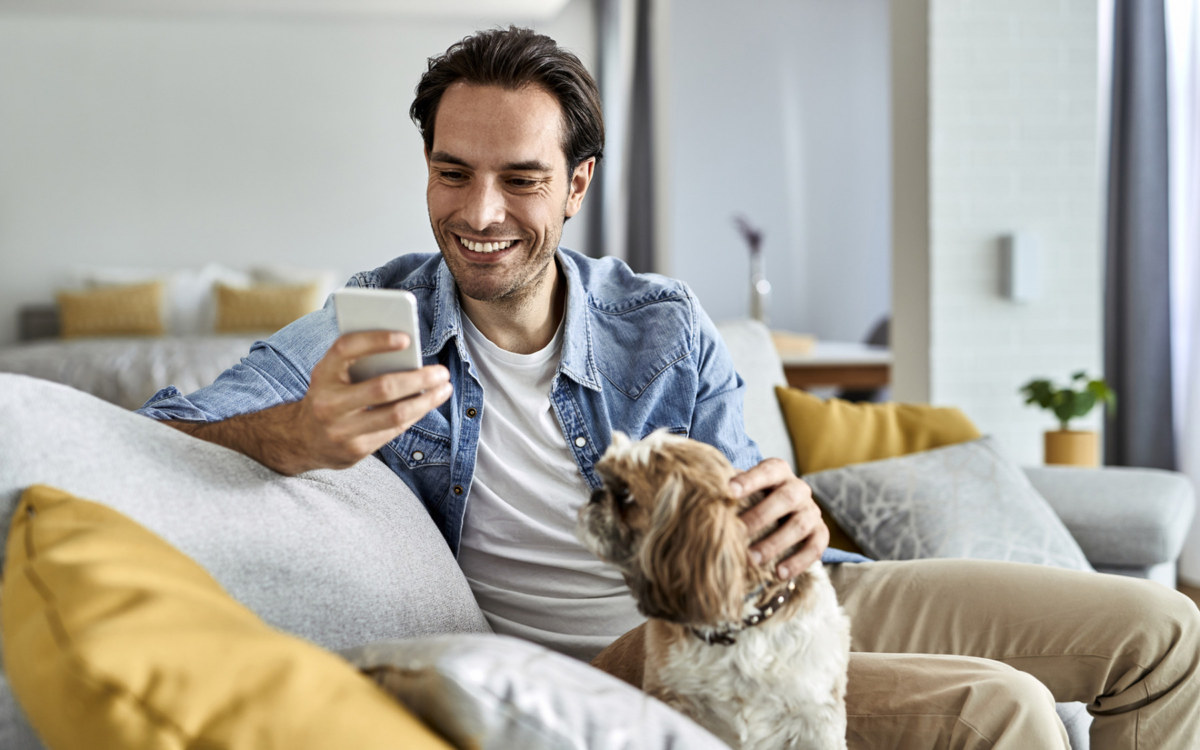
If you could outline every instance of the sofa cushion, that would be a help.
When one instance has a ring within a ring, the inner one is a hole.
[[[109,506],[147,527],[204,567],[231,595],[272,625],[334,650],[372,641],[446,632],[485,632],[489,630],[445,542],[420,503],[397,476],[372,457],[345,471],[314,471],[295,477],[281,476],[241,454],[201,440],[68,387],[18,375],[0,374],[0,489],[0,534],[4,533],[21,491],[33,484],[49,484]]]
[[[507,637],[460,634],[372,644],[343,653],[350,661],[368,673],[423,720],[458,747],[542,749],[628,748],[686,748],[699,750],[725,748],[722,742],[680,713],[622,681],[588,665],[525,641]]]
[[[893,402],[879,403],[854,403],[838,399],[824,400],[800,389],[779,387],[776,391],[790,434],[799,472],[807,474],[855,463],[883,459],[980,438],[979,431],[965,414],[957,408]]]
[[[4,657],[12,690],[48,747],[144,747],[445,748],[450,746],[343,660],[301,639],[274,630],[233,599],[202,568],[155,535],[114,510],[39,484],[24,493],[8,538],[2,612]]]
[[[867,554],[878,559],[899,560],[939,557],[957,557],[1037,563],[1082,570],[1091,569],[1078,544],[1018,466],[1002,455],[994,440],[986,438],[885,460],[850,465],[805,476],[815,494]]]

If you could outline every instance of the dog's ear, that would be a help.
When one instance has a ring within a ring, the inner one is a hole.
[[[628,578],[642,613],[648,616],[682,624],[698,625],[741,620],[747,569],[747,540],[745,526],[737,516],[737,504],[722,487],[698,485],[675,473],[662,484],[639,552],[637,570]]]

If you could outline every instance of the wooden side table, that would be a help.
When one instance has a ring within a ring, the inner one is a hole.
[[[853,342],[819,341],[807,336],[785,332],[773,332],[773,338],[780,355],[789,385],[798,388],[831,387],[846,389],[870,389],[883,387],[889,384],[892,356],[889,349]]]

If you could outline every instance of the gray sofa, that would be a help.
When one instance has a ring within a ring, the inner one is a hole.
[[[565,657],[492,635],[438,532],[401,480],[370,458],[347,471],[319,471],[283,478],[241,455],[200,441],[67,387],[14,374],[0,377],[0,535],[6,536],[21,490],[34,483],[49,484],[114,508],[150,529],[198,562],[235,598],[271,625],[364,664],[376,658],[397,660],[426,676],[414,685],[407,704],[449,738],[488,736],[482,747],[723,747],[696,725],[620,682]],[[1160,579],[1174,565],[1193,506],[1190,484],[1164,472],[1035,469],[1029,471],[1096,567]],[[768,454],[790,459],[789,441],[772,389],[784,376],[766,329],[753,322],[735,322],[720,327],[747,382],[747,428]],[[0,748],[30,750],[41,747],[0,673]],[[1085,726],[1076,710],[1064,713],[1075,742]],[[95,747],[113,746],[98,737]]]

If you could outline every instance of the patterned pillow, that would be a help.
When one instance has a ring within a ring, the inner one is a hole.
[[[1003,456],[992,438],[986,438],[899,457],[828,470],[805,476],[817,497],[868,555],[877,559],[900,560],[927,558],[976,558],[1046,564],[1070,569],[1092,570],[1084,554],[1056,514],[1017,466]]]

